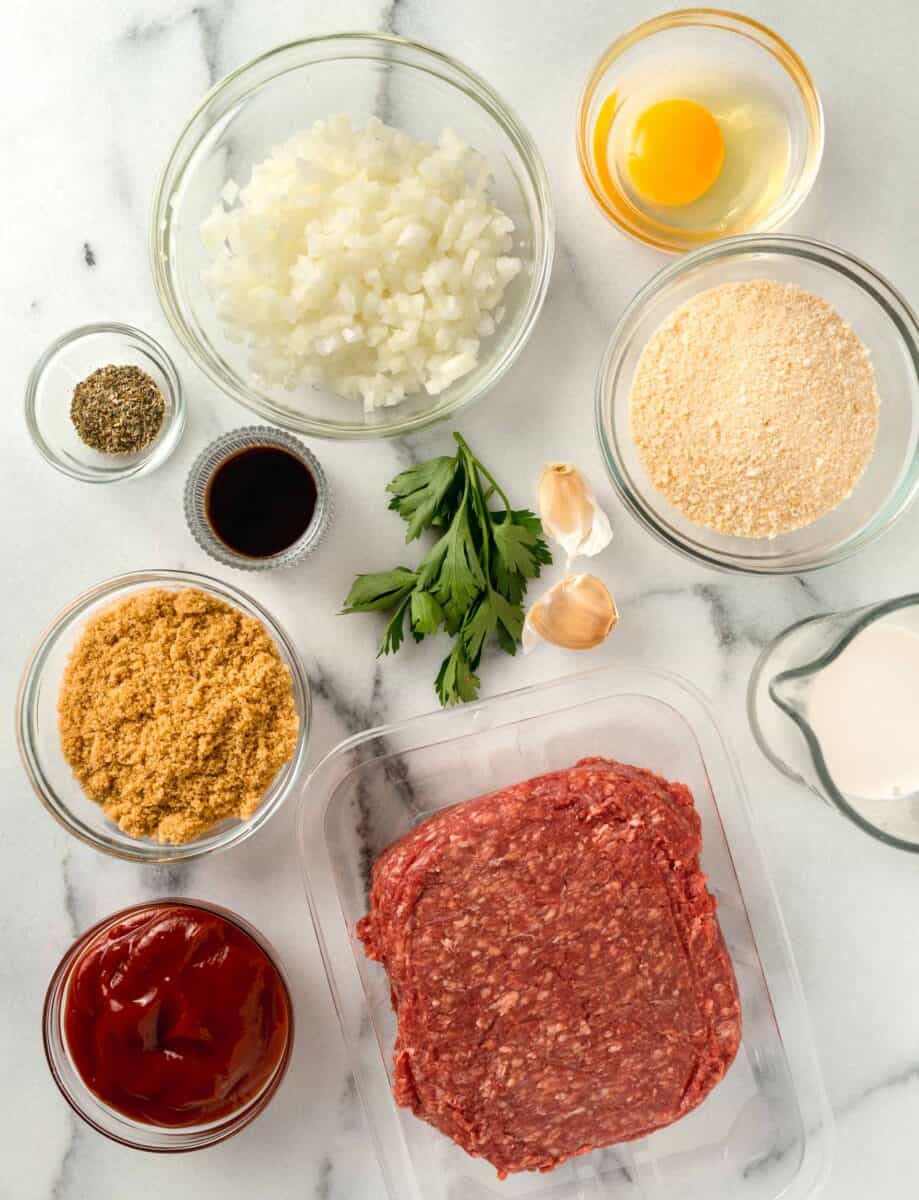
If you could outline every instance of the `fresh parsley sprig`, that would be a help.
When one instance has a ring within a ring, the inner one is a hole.
[[[480,683],[476,673],[488,642],[494,639],[503,651],[515,655],[524,622],[523,601],[529,579],[535,578],[551,559],[539,518],[528,510],[513,510],[506,493],[457,432],[457,454],[432,458],[401,473],[388,485],[389,505],[407,524],[406,543],[432,529],[439,534],[415,570],[402,566],[391,570],[357,576],[345,602],[343,613],[379,611],[390,614],[378,654],[396,653],[404,641],[406,616],[413,639],[418,642],[442,629],[456,639],[437,676],[435,688],[443,706],[476,699]],[[505,505],[502,510],[491,510],[488,503],[495,495]]]

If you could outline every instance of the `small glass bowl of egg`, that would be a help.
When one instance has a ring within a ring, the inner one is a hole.
[[[713,10],[689,9],[666,14],[641,24],[612,43],[598,61],[583,92],[578,112],[577,149],[582,172],[600,208],[617,227],[645,244],[679,253],[726,236],[777,229],[797,209],[811,188],[821,161],[824,139],[823,110],[811,77],[797,54],[771,30],[746,16]]]

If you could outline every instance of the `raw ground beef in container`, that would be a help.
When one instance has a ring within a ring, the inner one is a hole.
[[[722,1078],[738,1050],[741,1034],[740,1006],[734,974],[699,863],[702,827],[689,790],[641,769],[602,759],[586,759],[573,767],[443,810],[384,851],[373,868],[370,911],[357,928],[368,955],[386,966],[399,1025],[394,1057],[394,1097],[474,1155],[492,1162],[500,1176],[523,1170],[550,1170],[572,1156],[648,1134],[693,1110]]]

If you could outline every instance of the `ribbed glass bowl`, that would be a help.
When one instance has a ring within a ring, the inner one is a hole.
[[[18,744],[22,762],[34,790],[48,811],[75,837],[98,850],[122,859],[143,863],[168,863],[190,860],[234,845],[250,837],[277,811],[288,796],[306,758],[311,722],[311,699],[309,685],[292,642],[268,612],[244,592],[209,576],[184,571],[148,570],[119,576],[100,583],[82,594],[59,613],[44,632],[26,666],[19,690],[16,721]],[[84,794],[61,750],[58,728],[57,703],[62,678],[70,654],[83,631],[88,618],[130,595],[154,588],[174,590],[198,589],[214,596],[263,624],[290,673],[299,726],[298,742],[291,760],[283,766],[268,788],[256,813],[246,821],[227,819],[193,841],[176,846],[127,835],[105,815],[101,807]]]
[[[48,464],[71,478],[90,483],[113,483],[148,474],[167,461],[181,439],[185,424],[185,404],[179,376],[169,355],[153,338],[138,329],[119,323],[100,323],[78,327],[55,340],[35,363],[27,382],[25,398],[26,425],[37,449]],[[138,366],[155,381],[164,399],[165,410],[161,427],[151,442],[136,454],[107,455],[86,446],[77,433],[69,414],[75,386],[95,370],[109,364]]]
[[[611,479],[628,511],[659,540],[689,558],[723,570],[761,574],[796,573],[837,563],[876,540],[904,514],[919,487],[919,321],[906,300],[871,267],[843,250],[803,237],[749,235],[721,241],[687,255],[659,272],[632,300],[613,332],[599,370],[596,388],[596,423],[601,449]],[[649,339],[674,309],[700,292],[724,283],[766,279],[795,284],[824,298],[848,321],[870,352],[881,402],[879,428],[873,458],[851,495],[836,508],[805,528],[771,538],[744,538],[724,535],[689,521],[659,493],[648,478],[630,433],[630,395],[638,360]]]
[[[453,414],[490,391],[515,360],[533,329],[548,286],[554,247],[554,221],[547,175],[537,148],[520,121],[483,80],[446,55],[401,38],[376,34],[344,34],[307,39],[274,49],[229,75],[209,92],[182,131],[164,169],[152,206],[151,248],[154,279],[163,310],[183,346],[202,369],[230,397],[275,424],[318,437],[357,439],[405,435]],[[485,157],[493,173],[492,197],[516,223],[514,254],[522,259],[525,267],[505,292],[506,315],[494,334],[482,341],[478,366],[437,396],[421,394],[367,416],[360,401],[344,399],[318,386],[290,392],[261,384],[248,368],[246,346],[227,339],[201,276],[208,259],[200,233],[201,223],[213,208],[228,177],[245,184],[253,165],[264,159],[274,146],[323,118],[346,111],[357,126],[374,116],[432,143],[447,126]]]
[[[256,571],[293,566],[309,556],[321,543],[331,520],[333,507],[329,486],[324,470],[315,455],[297,439],[282,431],[265,426],[250,426],[227,433],[205,447],[192,466],[186,484],[184,496],[184,512],[189,529],[196,542],[210,557],[224,565],[244,570]],[[281,552],[262,558],[254,558],[235,552],[219,539],[211,526],[207,513],[208,485],[218,467],[240,451],[265,446],[273,446],[289,452],[306,467],[316,486],[316,506],[310,523],[300,538]]]

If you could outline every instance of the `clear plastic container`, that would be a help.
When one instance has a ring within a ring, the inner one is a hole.
[[[310,907],[339,1020],[389,1196],[403,1200],[774,1200],[802,1200],[819,1190],[830,1164],[832,1123],[793,958],[736,768],[703,697],[683,680],[663,673],[618,667],[603,669],[355,735],[321,761],[304,787],[299,831]],[[524,1173],[500,1183],[489,1163],[471,1158],[437,1131],[395,1104],[390,1089],[395,1020],[382,966],[365,960],[354,925],[366,911],[370,867],[386,845],[441,808],[597,754],[644,766],[691,786],[703,826],[703,866],[718,901],[720,920],[737,976],[743,1011],[745,1037],[729,1073],[699,1108],[675,1124],[646,1138],[575,1158],[549,1174]]]

